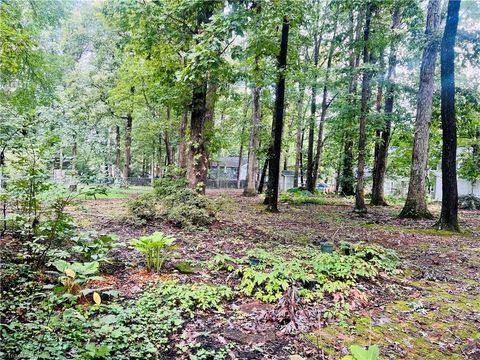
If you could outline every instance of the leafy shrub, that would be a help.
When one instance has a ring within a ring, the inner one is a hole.
[[[186,182],[182,172],[171,167],[165,174],[163,178],[155,182],[153,193],[140,195],[137,199],[130,201],[129,206],[129,213],[136,218],[143,220],[149,221],[162,218],[177,226],[185,228],[194,227],[204,227],[210,224],[214,221],[217,208],[214,202],[193,190],[186,187]]]
[[[193,189],[183,188],[164,197],[161,201],[164,215],[168,221],[180,227],[203,227],[212,223],[215,218],[216,209],[212,201],[205,196],[198,194]]]
[[[171,194],[186,187],[187,183],[185,176],[185,171],[182,169],[170,166],[165,171],[161,179],[154,181],[154,191],[159,197]]]
[[[130,240],[130,244],[139,251],[144,254],[145,258],[145,265],[148,271],[151,271],[153,269],[157,272],[161,270],[163,264],[168,252],[174,248],[173,243],[174,245],[175,239],[171,236],[165,235],[160,232],[156,232],[152,234],[153,235],[140,237],[139,239],[134,239]]]
[[[140,195],[136,198],[131,200],[127,203],[130,215],[141,220],[151,221],[159,217],[159,201],[157,197],[154,193],[146,193]]]
[[[460,209],[476,210],[480,210],[480,198],[475,196],[471,194],[463,196],[462,196],[458,198],[459,206]]]

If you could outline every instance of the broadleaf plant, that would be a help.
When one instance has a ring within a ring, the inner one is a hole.
[[[129,243],[137,250],[144,254],[145,262],[145,266],[148,271],[154,270],[158,272],[160,271],[166,258],[168,253],[174,248],[175,238],[171,236],[163,234],[162,232],[156,232],[151,235],[141,237],[138,239],[132,239]]]

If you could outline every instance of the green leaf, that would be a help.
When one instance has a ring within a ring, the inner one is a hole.
[[[378,358],[380,351],[378,346],[376,345],[370,346],[367,350],[362,347],[362,346],[357,345],[353,345],[349,348],[352,353],[355,359],[360,360],[375,360]]]

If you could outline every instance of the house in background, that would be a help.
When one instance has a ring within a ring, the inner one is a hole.
[[[480,181],[473,182],[462,178],[457,178],[457,184],[458,196],[462,196],[471,194],[477,197],[480,197]],[[440,164],[434,172],[435,178],[435,182],[433,196],[434,201],[442,201],[442,173],[440,169]]]
[[[237,178],[239,161],[239,157],[231,156],[229,157],[220,157],[210,162],[210,167],[208,173],[207,187],[212,188],[237,188]],[[248,158],[243,156],[240,167],[240,174],[239,178],[240,182],[239,187],[244,188],[247,174]]]

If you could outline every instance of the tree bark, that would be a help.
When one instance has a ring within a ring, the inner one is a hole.
[[[357,170],[357,183],[355,195],[355,211],[364,213],[366,210],[364,195],[364,171],[365,163],[366,141],[366,123],[369,107],[368,109],[368,104],[370,97],[370,88],[371,70],[365,69],[362,75],[362,84],[361,109],[359,123],[358,157]],[[363,60],[364,65],[369,65],[371,61],[371,56],[368,43],[370,35],[370,30],[372,15],[372,4],[368,4],[366,14],[363,41],[364,39]]]
[[[207,85],[205,81],[204,83],[199,83],[193,87],[192,106],[190,129],[190,140],[187,165],[187,179],[189,187],[204,195],[205,192],[205,186],[207,178],[208,162],[204,139],[204,124],[206,108],[206,103]]]
[[[306,186],[307,190],[313,193],[315,189],[314,166],[314,139],[316,120],[316,113],[317,105],[316,101],[317,89],[317,77],[316,73],[318,65],[320,44],[321,42],[321,37],[317,32],[314,36],[314,48],[313,52],[314,62],[314,74],[312,82],[311,91],[310,117],[309,120],[308,144],[307,153],[307,163]]]
[[[184,111],[181,115],[181,120],[179,132],[179,136],[178,157],[178,164],[179,168],[186,168],[186,130],[188,123],[188,112]]]
[[[280,52],[278,58],[278,69],[279,73],[276,88],[276,92],[275,105],[272,130],[273,140],[273,149],[272,156],[269,161],[269,174],[267,194],[268,203],[267,210],[273,212],[278,212],[278,192],[280,169],[281,143],[282,139],[284,110],[285,84],[285,73],[287,61],[289,22],[287,16],[284,16],[282,27],[282,31],[280,47]]]
[[[188,186],[201,194],[205,193],[206,184],[208,169],[208,156],[205,141],[205,122],[213,119],[213,108],[208,114],[207,101],[207,95],[208,89],[206,76],[198,80],[193,84],[192,95],[192,108],[190,126],[190,139],[187,163],[187,178]],[[197,18],[197,27],[196,32],[200,31],[202,26],[210,21],[213,14],[213,10],[214,2],[203,2]],[[209,97],[209,105],[211,99]]]
[[[241,188],[240,187],[240,175],[243,157],[243,138],[245,131],[245,121],[242,125],[241,136],[240,142],[239,159],[237,169],[237,189]]]
[[[457,176],[456,164],[457,134],[455,108],[455,89],[454,60],[455,56],[454,49],[458,25],[459,17],[460,0],[450,0],[448,4],[447,16],[443,39],[441,46],[441,117],[443,134],[442,135],[443,142],[442,151],[442,205],[440,217],[436,227],[442,229],[446,229],[454,231],[459,231],[458,217],[458,199]]]
[[[266,175],[268,167],[268,156],[267,156],[264,162],[264,163],[259,181],[258,189],[258,193],[262,193],[263,191],[265,180]]]
[[[372,194],[371,201],[371,205],[376,205],[387,206],[384,196],[384,184],[388,158],[388,151],[391,133],[391,117],[393,112],[394,98],[394,83],[396,74],[397,52],[395,40],[392,40],[388,63],[389,69],[388,67],[384,112],[385,123],[380,135],[380,142],[378,145],[375,161],[373,176]],[[392,18],[392,34],[400,26],[401,20],[400,7],[395,7]]]
[[[247,185],[244,191],[244,196],[255,196],[257,193],[256,189],[257,175],[257,153],[259,145],[259,136],[260,114],[260,88],[255,84],[253,87],[252,96],[253,94],[253,107],[251,123],[251,128],[249,148],[248,162]],[[255,58],[255,63],[258,64],[258,58]]]
[[[313,179],[314,189],[316,186],[316,182],[318,175],[323,147],[324,139],[323,140],[324,124],[327,112],[329,105],[327,102],[328,90],[328,84],[331,67],[332,63],[333,53],[335,49],[335,41],[337,26],[337,22],[335,22],[332,40],[331,42],[327,60],[327,65],[325,77],[325,82],[323,88],[322,100],[319,127],[317,140],[316,153],[314,163],[313,174]]]
[[[116,124],[115,133],[115,169],[114,174],[115,172],[115,178],[119,177],[120,176],[121,162],[121,146],[120,141],[121,143],[120,126]]]
[[[428,6],[426,32],[427,42],[423,51],[422,62],[420,72],[420,85],[417,97],[417,108],[411,170],[410,175],[409,187],[406,202],[399,216],[406,218],[417,218],[415,219],[427,218],[431,219],[432,216],[428,209],[426,199],[426,183],[428,164],[428,146],[431,121],[435,68],[438,49],[438,31],[440,23],[440,0],[430,0]]]
[[[132,135],[132,116],[129,112],[126,117],[125,134],[124,143],[125,141],[125,159],[123,171],[123,178],[126,179],[130,176],[131,151]]]
[[[298,180],[300,175],[301,160],[303,144],[303,138],[302,134],[303,124],[303,112],[304,90],[305,92],[304,85],[299,81],[299,96],[297,106],[297,118],[296,141],[296,151],[294,177],[294,186],[295,188],[299,186]]]
[[[353,173],[353,135],[350,130],[346,130],[344,135],[345,139],[344,147],[341,183],[341,194],[345,196],[351,196],[355,194],[354,186],[355,182],[355,177]],[[350,103],[352,118],[352,122],[355,118],[355,116],[357,85],[357,77],[355,74],[355,69],[359,66],[360,58],[359,52],[354,47],[350,55],[349,64],[352,74],[349,85]],[[364,13],[362,11],[358,13],[356,25],[355,27],[353,13],[350,14],[350,41],[353,45],[359,41],[361,36],[361,32]]]

